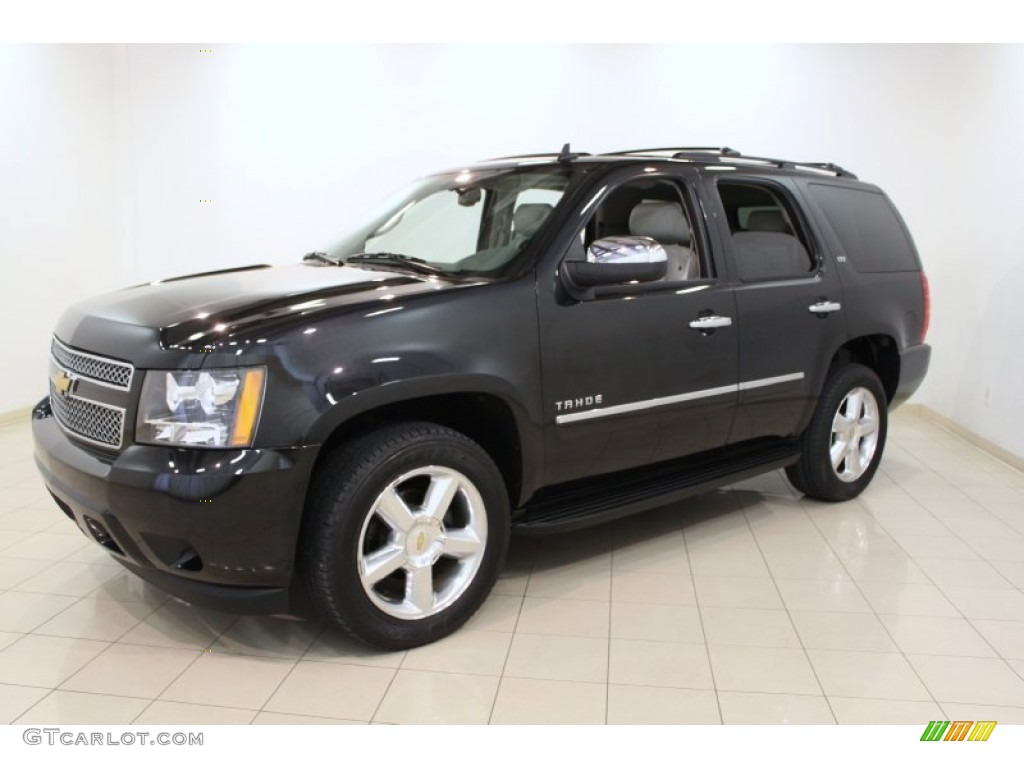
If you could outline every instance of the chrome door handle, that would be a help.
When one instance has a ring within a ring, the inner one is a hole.
[[[841,304],[837,302],[827,301],[820,301],[809,306],[808,311],[819,315],[833,313],[839,311],[841,308]]]
[[[690,322],[689,328],[699,330],[706,330],[724,327],[732,326],[732,318],[723,316],[710,315],[708,316],[700,317]]]

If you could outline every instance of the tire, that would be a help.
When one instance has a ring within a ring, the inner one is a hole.
[[[509,541],[510,505],[502,475],[485,451],[465,435],[437,424],[413,422],[389,425],[349,442],[327,457],[316,475],[308,503],[299,554],[299,570],[314,608],[323,620],[367,644],[384,649],[404,649],[426,644],[450,634],[467,621],[486,599],[502,566]]]
[[[869,484],[878,468],[882,456],[887,433],[887,398],[879,378],[871,369],[859,364],[847,364],[831,371],[811,421],[801,438],[801,459],[785,469],[789,480],[798,490],[815,499],[832,502],[846,501],[859,495]]]

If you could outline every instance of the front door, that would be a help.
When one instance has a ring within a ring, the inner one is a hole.
[[[645,174],[620,179],[606,190],[574,241],[574,247],[584,249],[598,238],[626,235],[652,237],[664,247],[669,257],[666,279],[654,283],[618,286],[600,291],[591,299],[575,301],[559,290],[558,277],[539,276],[539,303],[547,464],[546,485],[684,456],[726,443],[736,401],[738,329],[733,288],[720,275],[708,248],[706,223],[697,215],[688,177]]]

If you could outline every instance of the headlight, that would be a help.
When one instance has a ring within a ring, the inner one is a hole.
[[[252,442],[262,405],[266,373],[263,367],[250,368],[170,371],[147,371],[143,385],[136,428],[136,442],[198,447],[249,447]]]

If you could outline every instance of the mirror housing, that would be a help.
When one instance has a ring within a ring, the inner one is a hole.
[[[667,270],[667,254],[664,248],[652,238],[637,236],[615,236],[594,241],[587,250],[586,261],[567,260],[562,264],[565,275],[575,288],[589,289],[594,287],[656,281],[664,277]]]

